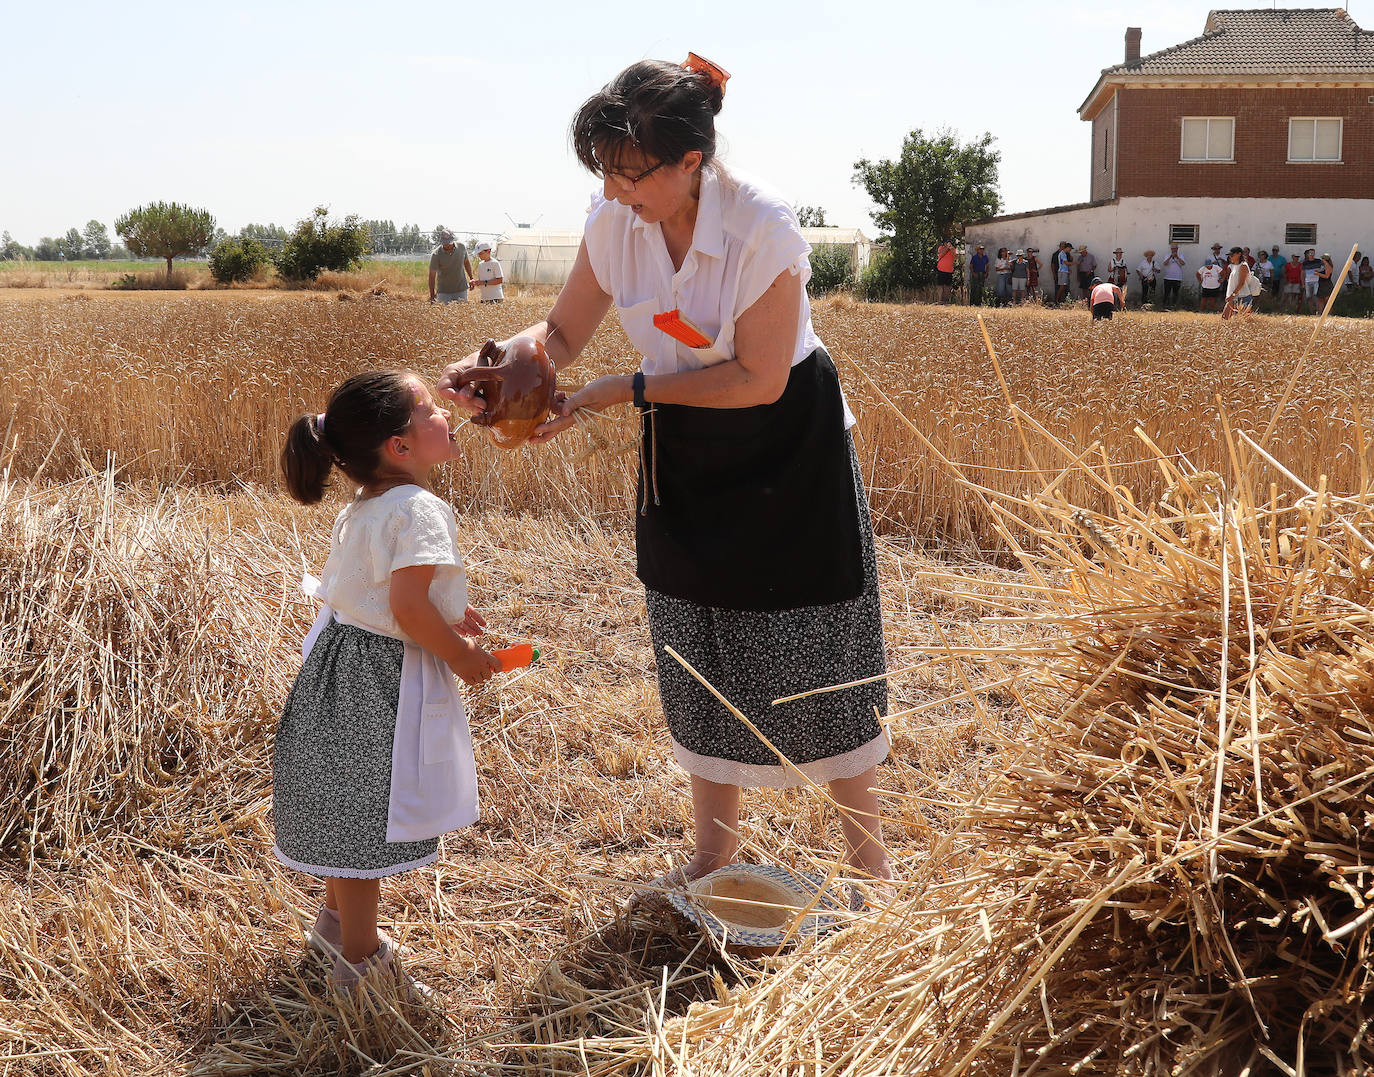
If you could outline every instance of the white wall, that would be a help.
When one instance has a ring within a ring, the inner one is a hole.
[[[1286,223],[1315,223],[1317,227],[1316,253],[1330,252],[1339,270],[1354,243],[1365,253],[1374,254],[1374,199],[1227,199],[1205,198],[1124,198],[1113,204],[1058,213],[1037,214],[967,226],[965,238],[968,251],[981,241],[992,258],[998,247],[1037,247],[1047,267],[1060,239],[1086,245],[1098,259],[1100,276],[1118,244],[1131,271],[1127,294],[1139,292],[1134,270],[1146,248],[1155,249],[1157,266],[1167,257],[1170,224],[1199,224],[1199,243],[1179,246],[1186,261],[1185,287],[1197,284],[1192,274],[1210,255],[1212,242],[1221,242],[1224,254],[1232,245],[1269,248],[1277,242],[1285,256],[1302,250],[1283,243]]]

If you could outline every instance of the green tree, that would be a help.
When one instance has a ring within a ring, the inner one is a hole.
[[[896,161],[859,159],[854,166],[853,179],[879,207],[871,216],[887,240],[888,251],[881,272],[890,288],[915,288],[933,279],[935,248],[940,241],[954,237],[960,221],[996,215],[1001,206],[997,183],[1000,152],[993,149],[993,137],[987,133],[977,140],[962,145],[952,130],[942,129],[929,139],[918,128],[905,137],[900,157]]]
[[[260,269],[271,262],[271,256],[267,248],[256,239],[241,237],[228,237],[217,243],[209,254],[209,269],[215,280],[224,284],[247,281],[254,278]]]
[[[328,216],[328,207],[316,207],[311,217],[299,222],[294,231],[287,237],[277,258],[277,270],[284,278],[295,280],[315,280],[323,270],[342,272],[358,268],[369,249],[367,226],[355,215],[349,215],[341,222],[330,223]]]
[[[811,275],[807,285],[808,294],[822,295],[852,286],[854,279],[854,254],[852,246],[836,243],[821,243],[813,245],[809,260]]]
[[[83,243],[83,256],[92,259],[104,259],[110,256],[111,248],[111,242],[107,229],[100,221],[93,219],[87,223],[82,235]]]
[[[176,203],[153,202],[130,211],[116,220],[115,229],[136,257],[159,257],[166,259],[167,275],[171,278],[173,257],[200,253],[208,246],[215,232],[215,220],[208,211]]]
[[[60,256],[69,261],[82,259],[84,252],[84,239],[81,233],[75,228],[71,228],[65,235],[56,241]]]
[[[61,255],[59,241],[44,235],[39,241],[34,250],[34,259],[40,261],[57,261]]]
[[[802,228],[813,227],[826,227],[826,216],[823,208],[814,206],[803,205],[796,208],[796,213],[799,224]]]
[[[33,257],[34,253],[32,249],[26,247],[14,240],[10,232],[6,229],[0,237],[0,261],[20,260]]]

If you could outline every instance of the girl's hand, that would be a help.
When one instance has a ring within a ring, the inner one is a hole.
[[[550,418],[538,426],[529,440],[538,443],[546,442],[563,430],[574,424],[573,413],[582,408],[598,411],[606,407],[631,401],[633,397],[632,377],[623,375],[605,375],[594,380],[571,395],[557,392]]]
[[[454,674],[469,685],[475,685],[486,681],[501,668],[499,660],[483,649],[463,638],[462,646],[458,652],[448,663]]]
[[[474,609],[468,606],[462,621],[452,626],[459,635],[473,637],[481,635],[487,624],[484,617]]]

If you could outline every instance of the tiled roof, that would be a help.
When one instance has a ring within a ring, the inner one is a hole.
[[[1212,10],[1201,36],[1145,56],[1135,63],[1115,65],[1102,71],[1104,78],[1119,75],[1211,75],[1215,74],[1258,75],[1302,75],[1344,73],[1374,75],[1374,32],[1361,30],[1341,8],[1318,9],[1274,9]]]

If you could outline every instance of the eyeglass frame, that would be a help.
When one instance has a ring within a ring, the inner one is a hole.
[[[659,162],[633,177],[627,175],[617,170],[607,169],[601,169],[601,178],[605,179],[613,176],[619,184],[628,184],[628,190],[633,191],[637,189],[637,185],[649,176],[669,163],[666,159]]]

